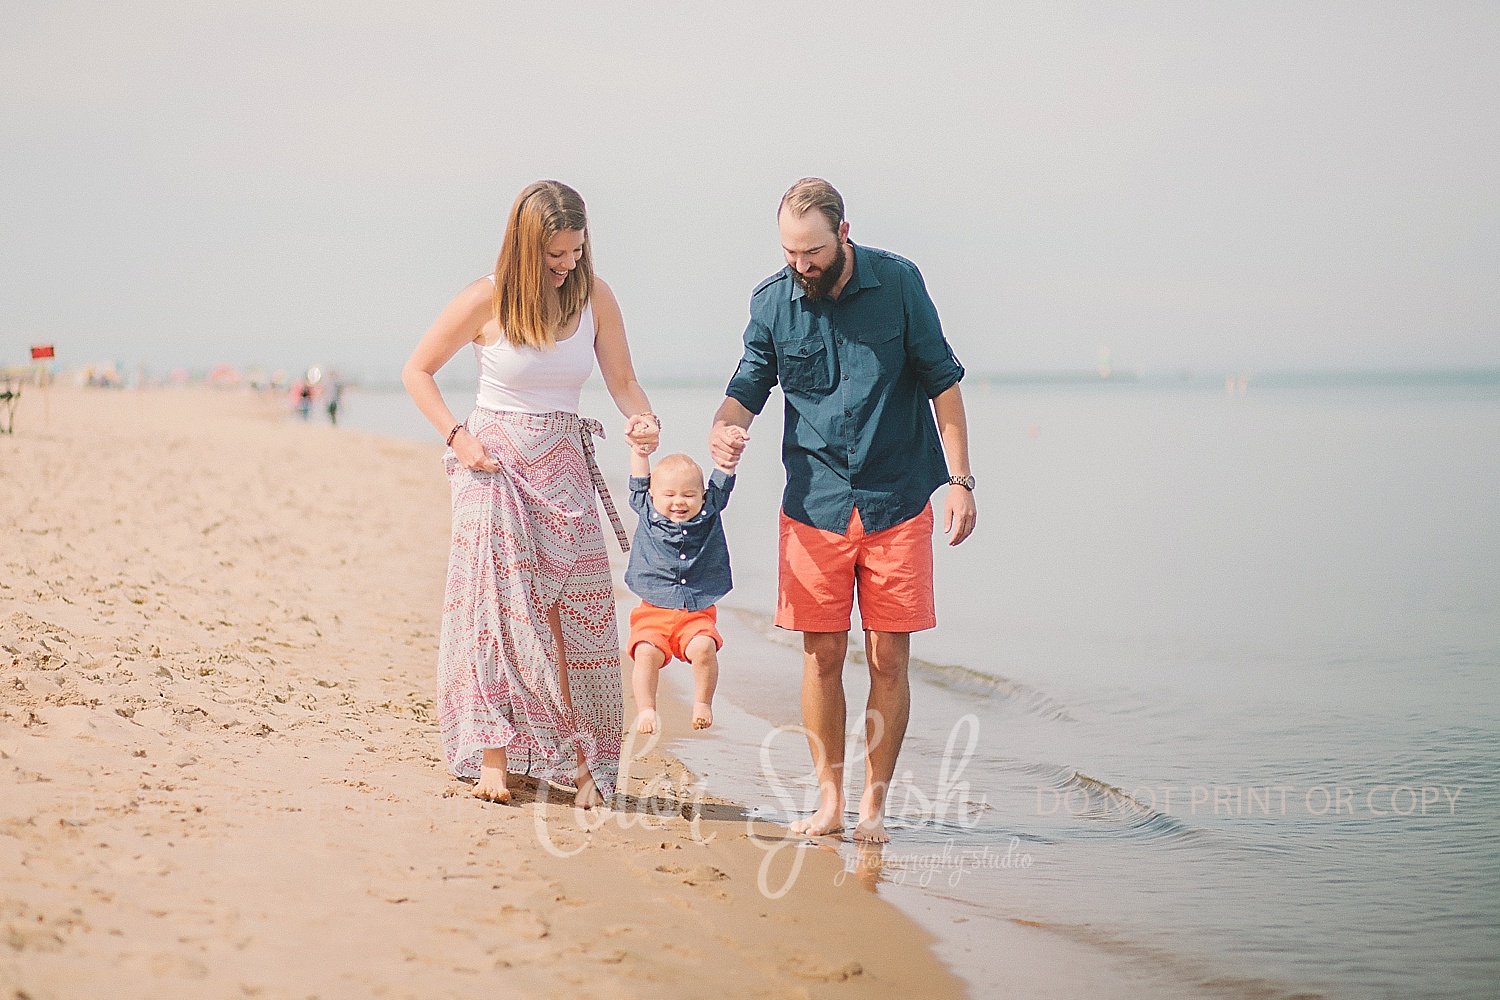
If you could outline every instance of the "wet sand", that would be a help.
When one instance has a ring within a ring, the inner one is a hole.
[[[38,397],[23,402],[14,437],[0,438],[0,992],[0,996],[252,997],[635,996],[813,997],[962,996],[966,988],[931,952],[932,937],[854,878],[845,878],[835,852],[801,847],[772,826],[748,826],[733,804],[689,800],[691,778],[673,758],[654,752],[635,762],[624,808],[583,816],[537,789],[523,789],[511,807],[479,803],[444,769],[433,715],[436,639],[448,538],[448,497],[437,444],[423,446],[288,420],[279,400],[204,391],[53,390],[46,424]],[[802,865],[785,896],[767,896],[786,882],[794,863]]]

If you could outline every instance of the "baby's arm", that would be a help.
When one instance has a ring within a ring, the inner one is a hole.
[[[651,474],[650,451],[632,443],[630,459],[630,473],[631,477],[649,478]]]
[[[747,438],[747,434],[743,428],[733,425],[727,425],[724,432],[730,441],[742,444]],[[715,463],[715,467],[727,475],[734,475],[739,461],[737,454],[729,465]]]
[[[657,446],[658,441],[653,441],[648,444],[639,444],[633,437],[631,433],[638,421],[643,421],[644,417],[639,416],[628,419],[626,426],[625,435],[631,449],[630,470],[630,475],[634,477],[649,477],[651,473],[649,456]]]

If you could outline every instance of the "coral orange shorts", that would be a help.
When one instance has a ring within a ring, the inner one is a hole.
[[[857,589],[863,629],[887,632],[914,632],[936,627],[932,541],[935,517],[930,503],[915,518],[881,531],[866,535],[857,508],[853,511],[846,534],[841,535],[804,524],[781,513],[778,611],[774,623],[784,629],[811,632],[838,632],[850,630],[853,601]]]
[[[715,605],[699,611],[661,608],[643,601],[630,613],[629,656],[633,659],[638,645],[643,642],[654,646],[665,654],[664,666],[674,658],[689,662],[685,647],[697,635],[707,635],[714,641],[716,649],[722,649],[723,639],[716,627],[717,611]]]

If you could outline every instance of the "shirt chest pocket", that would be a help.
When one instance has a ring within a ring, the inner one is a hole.
[[[831,385],[831,376],[828,353],[823,339],[817,335],[785,344],[781,349],[779,379],[784,389],[794,391],[818,391],[828,389]]]
[[[875,378],[899,369],[905,364],[905,351],[902,325],[891,324],[865,330],[852,342],[855,347],[851,361],[862,377]]]

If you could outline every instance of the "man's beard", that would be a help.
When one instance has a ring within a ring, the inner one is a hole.
[[[838,243],[835,258],[829,267],[823,270],[821,274],[814,276],[804,275],[793,268],[792,273],[794,279],[803,290],[807,298],[815,301],[827,296],[844,272],[847,256],[844,244]]]

